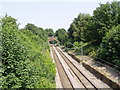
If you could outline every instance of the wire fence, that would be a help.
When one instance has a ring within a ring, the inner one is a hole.
[[[113,70],[114,72],[116,72],[116,73],[120,74],[120,67],[116,65],[113,64],[101,59],[98,59],[98,60],[94,60],[97,63],[108,68],[109,69]],[[98,61],[99,60],[99,61]]]
[[[96,61],[95,59],[94,61],[102,66],[103,66],[119,74],[120,76],[120,67],[109,62],[101,59],[99,57]],[[72,48],[65,48],[69,51],[70,50],[81,49],[81,52],[80,50],[79,55],[84,56],[84,48],[87,46],[84,46],[79,48],[77,47],[73,44],[72,43],[70,44],[74,46],[74,48],[70,49]]]
[[[105,68],[105,70],[104,69],[101,69],[103,73],[106,73],[107,74],[108,73],[107,77],[109,75],[109,78],[111,78],[111,80],[112,80],[118,83],[120,83],[120,71],[118,71],[117,69],[115,69],[115,66],[116,68],[120,68],[120,67],[117,66],[110,63],[102,60],[104,62],[110,64],[112,66],[106,65],[107,64],[101,63],[102,62],[96,61],[96,60],[93,60],[94,63],[93,63],[93,67],[95,65],[95,67],[99,67],[102,68],[102,67]],[[96,65],[97,64],[97,66]],[[94,64],[95,63],[95,64]]]
[[[96,61],[95,59],[94,61],[102,66],[106,67],[114,71],[115,71],[115,72],[120,74],[120,67],[109,62],[101,59],[99,57]],[[78,47],[74,48],[70,49],[72,48],[65,48],[69,51],[70,50],[81,49],[82,48],[81,52],[79,52],[79,55],[84,56],[84,50],[83,49],[84,47],[79,48]]]

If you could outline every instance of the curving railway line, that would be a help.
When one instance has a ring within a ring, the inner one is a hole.
[[[98,79],[91,73],[82,66],[83,65],[76,62],[76,61],[60,49],[59,47],[51,46],[52,54],[53,52],[53,57],[55,61],[57,68],[60,79],[60,81],[62,85],[63,88],[70,88],[74,89],[79,88],[83,88],[85,90],[91,89],[96,90],[103,88],[106,88],[111,89],[110,87]]]

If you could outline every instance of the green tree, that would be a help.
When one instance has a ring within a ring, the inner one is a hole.
[[[109,31],[113,26],[116,26],[120,23],[118,19],[120,18],[120,14],[119,16],[120,13],[119,8],[120,10],[119,2],[115,1],[111,3],[107,2],[106,4],[100,4],[100,7],[96,8],[96,10],[94,10],[94,12],[93,16],[95,24],[94,22],[95,29],[98,31],[99,36],[97,38],[96,36],[96,41],[99,41],[96,43],[100,44],[102,40],[102,39],[105,35],[105,33]]]
[[[68,38],[68,37],[67,33],[65,29],[61,28],[62,29],[58,29],[55,34],[58,38],[58,39],[62,45],[64,45]]]
[[[49,28],[50,29],[45,29],[46,32],[49,37],[54,36],[54,32],[53,29]]]
[[[42,39],[46,42],[47,42],[47,33],[46,33],[44,29],[43,31],[43,28],[38,27],[33,24],[28,23],[25,27],[24,29],[29,30],[40,37]]]
[[[103,39],[99,49],[98,49],[96,57],[97,60],[101,60],[101,59],[114,64],[119,66],[120,68],[120,52],[119,54],[120,48],[120,23],[118,26],[114,27],[110,30],[109,29],[109,33],[108,31]]]
[[[114,1],[111,3],[107,2],[106,4],[100,4],[100,6],[95,9],[97,10],[94,10],[93,16],[91,16],[87,14],[82,14],[80,13],[77,18],[74,19],[70,26],[68,30],[69,42],[70,40],[72,44],[77,41],[79,42],[83,41],[85,43],[89,43],[88,48],[86,45],[86,54],[89,50],[89,52],[92,51],[96,51],[96,50],[99,46],[101,43],[103,38],[106,34],[106,33],[110,31],[113,26],[117,26],[120,22],[119,20],[120,16],[119,13],[120,15],[120,8],[119,4],[120,2],[116,1]],[[91,49],[89,48],[92,47]],[[95,52],[94,53],[95,56]]]
[[[90,19],[90,15],[88,14],[84,14],[80,13],[77,18],[74,19],[72,24],[71,24],[69,29],[68,30],[68,34],[70,39],[72,39],[72,41],[80,41],[78,42],[83,41],[85,42],[87,37],[86,36],[88,35],[88,31],[87,27],[89,23],[88,22]]]

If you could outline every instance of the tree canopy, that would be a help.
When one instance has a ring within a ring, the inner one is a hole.
[[[119,29],[120,21],[120,2],[118,1],[114,1],[110,3],[108,2],[105,4],[100,4],[100,6],[96,8],[93,12],[93,16],[88,15],[90,14],[81,13],[76,17],[70,25],[69,29],[68,29],[67,33],[63,30],[64,32],[58,35],[58,32],[63,32],[59,30],[57,31],[56,32],[56,37],[57,35],[59,41],[65,43],[64,45],[68,47],[69,48],[74,48],[74,46],[76,46],[80,49],[81,42],[83,42],[84,47],[84,54],[92,56],[97,60],[99,60],[101,59],[110,63],[112,63],[120,66],[120,56],[118,52],[120,46],[118,44],[120,39],[119,30],[116,29]],[[64,34],[65,36],[63,36]],[[66,36],[66,38],[64,37]]]
[[[49,37],[54,36],[54,32],[53,29],[49,28],[50,29],[45,29],[46,32]]]
[[[58,29],[55,34],[58,38],[58,40],[62,43],[60,44],[64,44],[66,41],[68,37],[67,33],[65,29],[61,28],[62,29]]]

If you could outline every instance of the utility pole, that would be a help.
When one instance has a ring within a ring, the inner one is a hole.
[[[83,45],[81,48],[81,54],[83,57]]]

